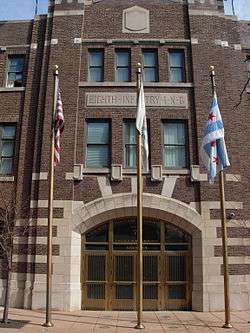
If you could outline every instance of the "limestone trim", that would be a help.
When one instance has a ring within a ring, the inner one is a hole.
[[[46,172],[41,172],[39,173],[32,173],[32,181],[47,180],[48,178],[48,173]]]
[[[240,51],[242,50],[242,48],[241,44],[234,44],[233,46],[235,50]]]
[[[16,45],[1,45],[1,48],[11,49],[14,48],[14,49],[19,48],[30,48],[31,45],[29,44],[22,44],[18,45],[14,44]],[[11,23],[16,23],[13,21],[11,21]],[[19,24],[21,21],[18,21]]]
[[[44,44],[46,46],[53,45],[57,45],[58,43],[58,39],[53,39],[49,40],[46,40]]]
[[[137,192],[137,177],[131,177],[131,192],[134,194],[138,193]]]
[[[14,180],[14,176],[0,176],[0,182],[14,182],[15,178]]]
[[[87,204],[78,206],[73,212],[73,230],[80,233],[83,233],[99,224],[112,218],[121,217],[125,217],[133,215],[136,216],[136,195],[132,193],[124,193],[120,194],[116,194],[102,198],[97,199]],[[187,231],[190,232],[193,228],[193,232],[198,231],[202,231],[202,217],[195,209],[186,204],[175,199],[149,193],[143,193],[143,202],[144,216],[151,216],[153,215],[166,221],[165,215],[168,214],[176,216],[188,222],[186,225]],[[183,229],[185,226],[184,222]]]
[[[38,44],[36,43],[31,43],[30,45],[30,49],[36,50],[38,46]]]
[[[136,82],[110,82],[112,81],[98,82],[80,81],[79,83],[79,87],[136,87]],[[191,88],[195,85],[191,82],[178,83],[166,82],[145,82],[144,85],[146,87],[150,87],[157,88],[161,87],[180,88]]]
[[[191,38],[191,44],[194,45],[199,44],[199,42],[198,38]]]
[[[65,175],[65,179],[68,180],[74,180],[74,173],[72,172],[66,172]]]
[[[0,92],[21,92],[25,91],[25,87],[0,87]]]
[[[107,197],[111,195],[112,195],[112,190],[109,179],[106,177],[97,177],[97,179],[100,191],[101,191],[102,197]]]
[[[123,11],[123,15],[122,32],[125,33],[149,33],[150,31],[149,12],[150,11],[142,7],[136,5],[126,9]]]
[[[190,9],[189,11],[189,15],[202,16],[217,16],[226,19],[235,21],[239,21],[238,20],[237,16],[231,15],[226,15],[223,13],[217,11],[207,10],[194,9]]]
[[[78,37],[74,38],[74,44],[81,44],[82,43],[82,39],[80,38],[76,38]]]
[[[151,44],[155,43],[157,44],[161,44],[163,43],[163,39],[157,39],[153,38],[145,39],[122,39],[116,38],[118,39],[112,39],[112,43],[125,43],[130,44],[128,43],[134,44],[138,44],[143,43],[147,44],[151,43]],[[180,44],[178,43],[184,44],[188,44],[190,43],[190,39],[185,39],[177,38],[175,39],[164,39],[164,43],[167,44],[171,44],[175,43]],[[89,44],[102,43],[108,43],[108,39],[83,39],[82,42],[85,43]]]
[[[184,176],[189,175],[190,172],[189,169],[162,169],[162,175],[165,176],[173,175],[180,176]],[[124,168],[123,171],[123,175],[131,175],[133,178],[133,176],[137,175],[137,173],[136,169],[132,169]],[[151,175],[150,172],[144,171],[142,171],[142,175],[144,176],[148,176]]]
[[[177,176],[169,176],[164,178],[164,184],[163,182],[162,192],[161,194],[166,197],[172,197],[174,190],[176,182],[179,177]]]
[[[192,235],[193,255],[193,281],[192,304],[193,310],[202,310],[207,309],[203,295],[203,275],[202,258],[204,250],[202,238],[204,224],[201,215],[193,208],[188,205],[177,200],[159,195],[148,193],[143,193],[143,216],[150,218],[157,218],[164,221],[169,222],[181,228]],[[117,218],[123,218],[136,216],[136,194],[130,193],[122,193],[95,200],[85,205],[78,202],[73,210],[72,223],[72,228],[75,233],[81,234],[95,227],[104,222]],[[220,268],[218,268],[218,273]]]
[[[220,201],[202,201],[200,204],[201,210],[201,214],[203,218],[203,219],[210,220],[210,210],[213,209],[220,209]],[[230,201],[226,201],[225,204],[225,208],[228,209],[240,210],[243,209],[243,204],[242,202]]]
[[[82,10],[55,10],[53,16],[73,16],[84,15],[84,11]]]
[[[200,173],[200,166],[198,165],[191,165],[191,180],[195,182],[196,181],[202,182],[208,180],[207,174],[203,173]],[[241,175],[239,174],[235,174],[225,173],[225,178],[227,182],[240,182],[241,180]]]
[[[226,174],[226,181],[237,182],[241,182],[241,175],[239,174]]]

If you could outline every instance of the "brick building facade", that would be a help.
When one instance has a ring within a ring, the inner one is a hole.
[[[230,283],[232,309],[249,309],[250,299],[250,181],[248,140],[250,136],[248,87],[243,95],[241,103],[234,109],[248,76],[246,60],[250,55],[250,32],[248,22],[239,22],[236,17],[224,15],[222,2],[213,0],[168,1],[164,0],[50,0],[47,15],[40,15],[29,21],[0,21],[0,151],[1,163],[0,190],[6,199],[17,203],[18,217],[14,242],[12,306],[36,309],[45,307],[46,273],[46,237],[51,116],[53,93],[53,67],[58,64],[65,119],[65,127],[62,139],[61,163],[55,168],[55,189],[53,239],[53,309],[74,310],[82,308],[123,309],[135,309],[134,289],[136,260],[134,239],[136,232],[134,220],[136,215],[136,176],[134,152],[134,124],[136,108],[136,64],[142,60],[145,70],[145,88],[149,133],[150,171],[143,174],[144,190],[143,210],[145,219],[144,242],[144,307],[150,309],[189,309],[205,311],[224,309],[220,218],[218,182],[209,186],[198,153],[211,98],[209,67],[215,65],[218,97],[226,131],[226,138],[231,166],[226,171],[226,207],[228,222]],[[5,276],[2,270],[0,284],[0,298],[3,302]],[[29,233],[22,236],[22,224],[29,219]]]

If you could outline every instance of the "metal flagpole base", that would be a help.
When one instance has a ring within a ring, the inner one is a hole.
[[[133,328],[138,329],[143,329],[146,327],[142,324],[138,324]]]
[[[221,327],[224,328],[228,328],[228,329],[232,328],[232,325],[230,323],[226,323]]]
[[[45,327],[53,327],[54,326],[53,323],[49,322],[44,323],[42,326]]]

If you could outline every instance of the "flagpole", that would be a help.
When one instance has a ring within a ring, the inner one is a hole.
[[[56,107],[57,91],[56,87],[58,76],[58,66],[55,66],[54,73],[53,72],[54,77],[53,104],[52,114],[51,139],[50,163],[50,178],[49,191],[48,214],[48,223],[47,246],[47,274],[46,279],[47,277],[46,294],[46,321],[42,326],[48,327],[52,327],[53,325],[51,318],[51,299],[52,293],[51,295],[52,277],[52,235],[53,213],[53,203],[54,181],[54,161],[55,139],[55,134],[54,127]]]
[[[145,327],[142,323],[143,299],[143,269],[142,236],[143,217],[142,216],[142,164],[141,147],[142,139],[141,134],[137,129],[137,244],[138,252],[137,259],[138,257],[137,270],[137,325],[134,327],[137,329],[142,329]],[[138,63],[137,68],[137,102],[138,104],[142,77],[142,67],[140,63]]]
[[[224,286],[224,292],[225,314],[225,323],[222,328],[232,328],[230,316],[230,311],[229,280],[228,257],[227,236],[226,215],[225,204],[224,173],[222,168],[219,173],[219,179],[220,197],[221,219],[222,238],[223,260],[223,264]],[[210,66],[211,71],[211,75],[212,89],[213,93],[214,93],[216,89],[215,76],[214,66]]]
[[[38,13],[38,0],[35,0],[35,17]]]

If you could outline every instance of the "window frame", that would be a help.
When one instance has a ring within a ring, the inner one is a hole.
[[[169,82],[174,83],[185,83],[187,79],[186,68],[186,50],[183,48],[171,48],[169,49],[168,50],[168,64],[169,78]],[[181,67],[171,66],[171,53],[180,53],[183,55],[182,59],[182,63],[183,62]],[[179,69],[179,68],[181,69],[182,77],[182,81],[172,81],[171,78],[171,68]]]
[[[0,125],[0,177],[4,177],[13,176],[14,172],[14,165],[16,154],[16,143],[17,131],[17,127],[16,123],[7,123],[1,122]],[[2,143],[4,142],[12,142],[13,144],[13,155],[9,157],[3,157],[2,154]],[[2,159],[6,159],[4,158],[11,159],[12,159],[12,164],[11,173],[1,173],[1,171]],[[12,138],[14,139],[4,139],[3,136],[3,128],[8,126],[10,127],[10,126],[15,128],[15,136]]]
[[[155,78],[157,78],[153,81],[147,81],[145,78],[145,73],[143,76],[144,82],[159,82],[159,64],[158,53],[158,49],[152,48],[153,49],[148,48],[144,48],[141,50],[142,54],[143,70],[144,72],[145,70],[145,68],[154,68],[155,70]],[[154,53],[155,57],[155,66],[145,66],[144,59],[144,54],[147,53]]]
[[[6,73],[5,87],[9,88],[24,87],[24,76],[25,68],[26,54],[20,53],[22,54],[8,54],[7,60]],[[10,71],[11,62],[12,61],[10,60],[14,58],[22,58],[23,60],[23,67],[21,72],[16,71],[17,72]],[[11,73],[19,74],[21,73],[22,77],[21,81],[21,85],[15,85],[15,83],[17,80],[14,81],[14,83],[13,87],[9,85],[9,74]]]
[[[103,169],[110,168],[111,164],[111,157],[112,152],[111,147],[111,120],[106,118],[102,119],[95,119],[91,118],[93,119],[85,119],[85,128],[86,132],[85,139],[86,144],[85,147],[85,162],[84,164],[86,169]],[[108,137],[108,144],[101,143],[95,144],[88,144],[88,124],[90,123],[107,123],[108,125],[109,130]],[[106,166],[89,166],[87,165],[88,147],[91,146],[108,146],[108,165]]]
[[[131,49],[127,48],[116,48],[115,51],[115,82],[131,82]],[[117,55],[119,52],[122,53],[128,53],[128,66],[118,66],[118,59]],[[127,68],[128,70],[128,81],[123,81],[117,80],[117,76],[118,70],[119,68],[123,68],[121,69]]]
[[[89,48],[88,51],[88,82],[104,82],[104,49],[102,48]],[[101,66],[92,66],[91,63],[91,54],[92,52],[96,52],[101,54],[102,56],[102,62]],[[94,81],[90,79],[91,77],[90,73],[92,68],[100,68],[101,70],[101,80],[99,81]]]
[[[250,55],[247,55],[245,61],[247,69],[247,71],[249,74],[250,76]]]
[[[134,167],[130,167],[126,165],[126,145],[133,146],[137,147],[137,134],[136,137],[136,143],[134,144],[126,144],[126,141],[125,124],[130,123],[134,123],[135,127],[136,127],[136,120],[133,118],[129,119],[123,119],[123,165],[125,169],[133,170],[137,168],[137,156],[136,157],[136,163]],[[136,128],[134,129],[137,131]],[[137,151],[136,154],[137,155]]]
[[[190,164],[189,157],[189,146],[188,127],[188,120],[186,119],[162,119],[162,161],[163,169],[166,170],[185,170],[189,168],[189,162]],[[164,141],[164,133],[165,125],[169,123],[180,123],[184,124],[185,138],[185,145],[174,145],[172,144],[166,145]],[[170,167],[170,166],[165,165],[165,161],[164,157],[165,151],[165,146],[173,146],[180,147],[184,146],[185,148],[185,166],[181,167],[181,166]]]

